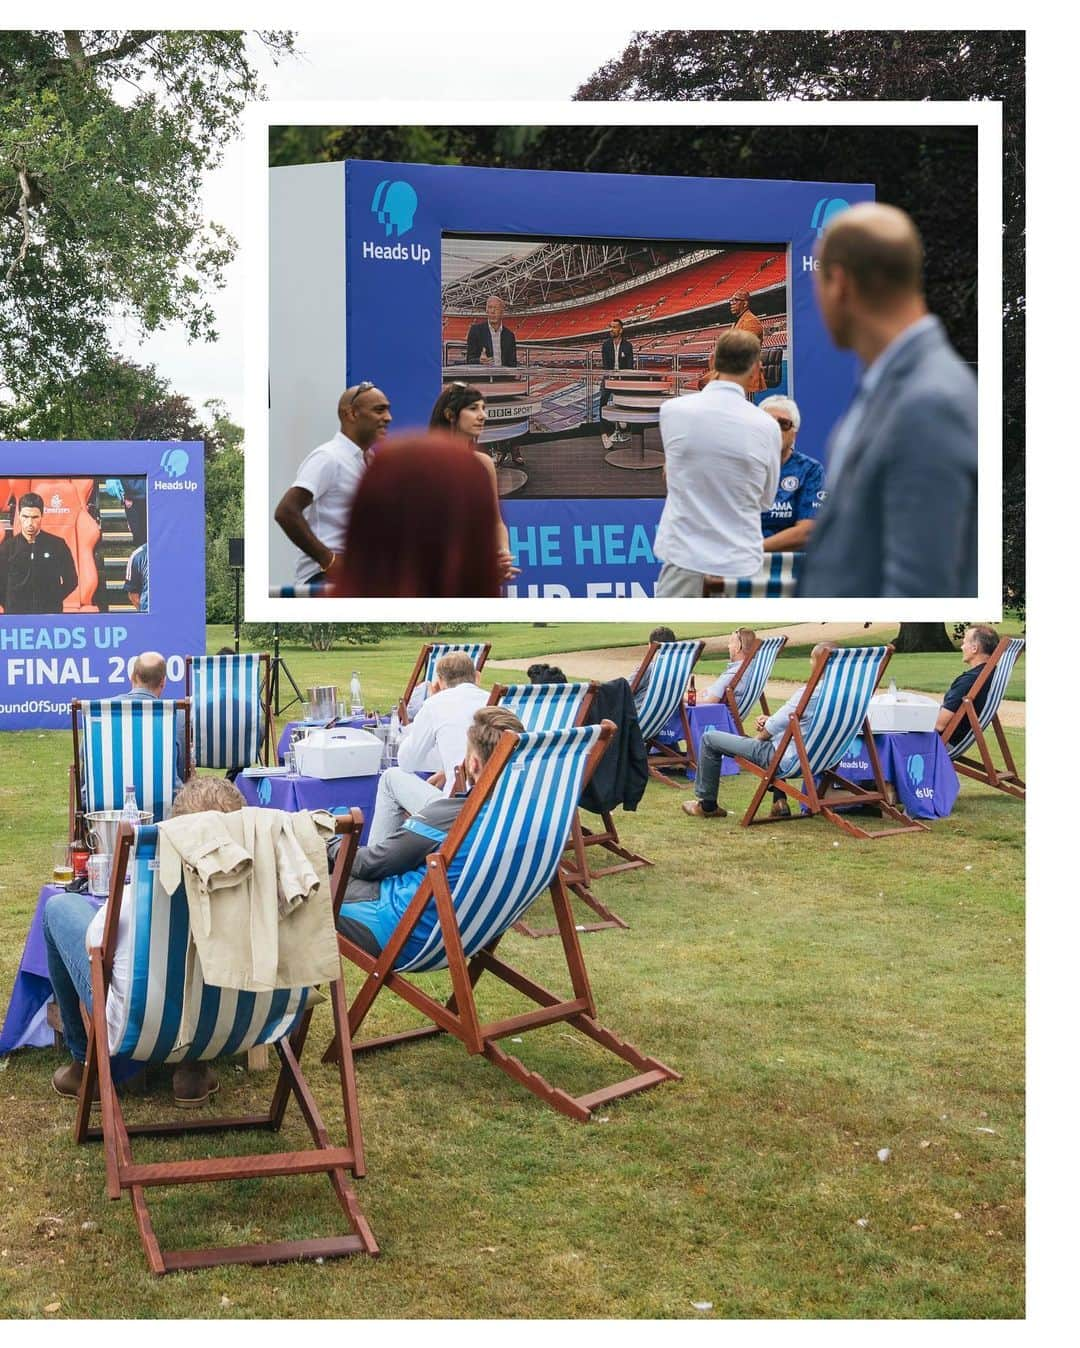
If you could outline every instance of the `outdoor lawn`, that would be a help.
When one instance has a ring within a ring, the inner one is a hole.
[[[52,1093],[49,1076],[65,1058],[51,1050],[26,1050],[0,1062],[0,1313],[8,1317],[1015,1318],[1024,1316],[1024,804],[964,778],[954,813],[925,832],[859,843],[820,819],[740,829],[751,785],[743,775],[722,782],[726,821],[688,820],[678,809],[689,793],[652,782],[637,813],[615,815],[625,841],[656,865],[596,882],[596,890],[631,926],[582,936],[600,1021],[682,1073],[682,1079],[613,1104],[588,1126],[569,1122],[452,1039],[440,1038],[358,1060],[358,1086],[369,1173],[356,1192],[383,1251],[380,1259],[214,1270],[155,1279],[147,1268],[128,1200],[107,1201],[100,1145],[74,1146],[71,1103]],[[5,1004],[54,841],[66,831],[69,732],[0,735],[0,993]],[[337,1233],[344,1228],[325,1177],[156,1190],[148,1200],[166,1247]],[[411,633],[362,649],[282,649],[296,683],[348,683],[350,670],[361,668],[367,702],[385,711],[399,695],[420,643]],[[559,1086],[589,1090],[616,1078],[618,1063],[560,1025],[506,1047]],[[494,659],[642,643],[643,625],[507,625],[493,629]],[[304,1064],[336,1142],[343,1137],[336,1072],[318,1061],[331,1033],[327,1006],[317,1009]],[[558,942],[507,935],[503,954],[559,993],[568,990]],[[897,684],[940,693],[960,668],[959,655],[895,657]],[[221,1108],[242,1114],[265,1100],[273,1078],[221,1061]],[[133,1120],[172,1106],[166,1070],[130,1105]],[[375,1034],[416,1023],[416,1015],[384,994],[369,1025]],[[136,1158],[214,1154],[217,1142],[201,1138],[187,1154],[180,1143],[135,1142]],[[306,1146],[308,1133],[291,1107],[281,1143]],[[779,678],[803,678],[808,646],[785,658]],[[517,1009],[509,994],[483,1001],[481,1012]],[[231,630],[211,628],[208,651],[228,643]],[[1022,773],[1025,735],[1007,731]],[[1008,696],[1023,697],[1023,660]],[[267,1140],[255,1133],[239,1144],[259,1152]]]

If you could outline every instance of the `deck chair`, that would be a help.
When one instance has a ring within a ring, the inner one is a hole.
[[[272,712],[270,701],[270,658],[268,654],[249,653],[185,658],[185,689],[192,706],[191,731],[193,767],[242,768],[258,763],[269,765],[274,742]]]
[[[775,552],[764,554],[761,569],[753,575],[745,577],[725,577],[707,574],[703,581],[702,597],[757,598],[786,598],[795,596],[800,571],[804,554],[800,552]]]
[[[723,700],[728,707],[740,735],[745,733],[743,725],[744,720],[758,703],[764,715],[769,715],[769,708],[765,693],[765,688],[781,649],[787,642],[787,636],[758,638],[749,654],[743,659],[734,677],[725,690]]]
[[[487,705],[501,705],[517,715],[526,731],[563,729],[584,724],[597,690],[596,681],[586,683],[494,685]],[[583,901],[602,920],[579,925],[579,930],[594,931],[615,928],[628,929],[628,924],[599,900],[589,887],[590,876],[586,857],[584,832],[580,820],[580,809],[575,809],[568,846],[573,855],[572,865],[564,855],[562,866],[563,878],[569,890]],[[513,928],[522,934],[534,938],[558,935],[558,927],[536,929],[523,918]]]
[[[650,753],[649,776],[673,788],[679,785],[662,774],[661,768],[677,768],[684,771],[696,769],[696,752],[684,703],[684,697],[692,672],[706,644],[701,639],[650,644],[644,660],[634,675],[631,685],[635,698],[640,729]],[[659,742],[658,736],[676,709],[681,712],[686,749],[685,753]],[[638,691],[648,675],[641,699],[637,697]]]
[[[427,643],[421,649],[398,707],[399,718],[403,726],[409,723],[407,708],[410,699],[417,685],[422,682],[430,682],[434,677],[436,664],[442,656],[453,651],[463,651],[473,660],[478,676],[491,651],[491,643]]]
[[[581,790],[616,730],[612,721],[556,731],[504,733],[447,837],[427,859],[427,874],[377,960],[339,934],[341,952],[367,975],[348,1015],[348,1039],[336,1034],[325,1055],[331,1061],[349,1049],[357,1053],[446,1032],[452,1035],[558,1111],[578,1121],[587,1121],[598,1106],[680,1075],[599,1025],[578,935],[559,866]],[[576,1098],[498,1047],[498,1040],[561,1021],[566,1023],[634,1068],[632,1076]],[[515,969],[495,953],[500,939],[546,887],[551,893],[573,993],[566,1000]],[[433,1024],[357,1044],[350,1043],[384,986],[417,1009]],[[481,1022],[475,998],[476,986],[486,972],[535,1003],[531,1010],[495,1021]],[[444,1004],[405,976],[448,968],[453,993]],[[426,938],[411,938],[431,902],[438,917]]]
[[[852,836],[862,839],[873,839],[898,833],[928,831],[925,825],[904,815],[899,809],[890,803],[868,719],[869,703],[894,649],[891,644],[883,647],[829,648],[814,658],[810,678],[767,769],[739,756],[739,767],[762,779],[742,820],[742,826],[783,820],[755,817],[768,790],[777,789],[812,815],[820,814]],[[857,734],[862,736],[873,773],[874,789],[869,790],[842,777],[834,769]],[[878,829],[871,833],[836,808],[843,806],[874,806],[898,827]],[[786,777],[803,776],[801,789],[781,775],[780,764],[790,743],[795,743],[799,760]],[[818,702],[805,733],[799,722],[815,690],[818,694]],[[791,816],[792,820],[802,816],[798,809]]]
[[[347,1054],[339,1066],[347,1145],[333,1146],[299,1063],[316,999],[308,987],[260,993],[242,992],[203,985],[197,964],[188,994],[198,999],[199,1027],[193,1045],[175,1048],[184,995],[185,952],[188,940],[188,905],[183,883],[171,896],[161,887],[156,866],[158,828],[123,825],[114,857],[103,944],[91,951],[92,1014],[88,1018],[88,1053],[76,1110],[76,1142],[103,1141],[107,1195],[114,1200],[129,1192],[139,1234],[152,1271],[157,1274],[234,1263],[266,1264],[301,1258],[325,1258],[357,1253],[378,1254],[378,1247],[344,1173],[363,1178],[365,1169],[353,1064]],[[137,1063],[154,1064],[206,1060],[261,1044],[274,1046],[281,1064],[268,1111],[255,1115],[128,1125],[113,1081],[105,1007],[117,936],[128,857],[133,857],[131,901],[133,983],[118,1053]],[[325,1172],[344,1214],[349,1234],[256,1244],[163,1251],[153,1228],[144,1190],[152,1187]],[[132,1136],[202,1135],[245,1129],[280,1131],[290,1096],[294,1097],[315,1144],[306,1150],[207,1156],[201,1146],[193,1159],[135,1162],[131,1145]],[[332,897],[339,907],[362,824],[361,812],[339,819],[337,831],[346,834],[333,871]],[[340,974],[328,988],[338,1032],[347,1024],[344,987]],[[94,1084],[100,1085],[101,1128],[89,1126]]]
[[[177,789],[190,775],[190,742],[185,739],[184,771],[180,782],[176,775],[175,730],[177,715],[189,717],[191,704],[185,699],[114,698],[105,700],[71,701],[73,760],[70,800],[70,838],[85,838],[84,813],[122,809],[126,785],[134,785],[140,810],[151,812],[154,823],[168,818]]]
[[[985,664],[961,705],[941,732],[947,751],[957,772],[1018,798],[1026,799],[1026,785],[1018,773],[998,715],[1015,664],[1025,647],[1025,639],[1003,637]],[[995,766],[985,733],[989,728],[993,728],[1005,765],[1004,772]],[[988,685],[988,690],[981,713],[975,710],[975,698]],[[949,744],[950,737],[963,724],[966,732],[956,744]],[[973,745],[977,748],[979,760],[966,756]]]

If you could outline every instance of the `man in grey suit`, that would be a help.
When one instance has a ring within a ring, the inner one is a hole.
[[[952,348],[939,319],[928,313],[922,288],[922,243],[913,222],[902,210],[881,204],[863,203],[834,216],[819,243],[815,287],[823,319],[836,346],[857,353],[865,368],[851,407],[834,429],[828,446],[827,500],[808,543],[797,592],[806,597],[964,597],[977,595],[977,398],[975,377]]]

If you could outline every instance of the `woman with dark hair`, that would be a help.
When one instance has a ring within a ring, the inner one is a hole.
[[[445,388],[432,409],[429,424],[431,430],[448,431],[467,440],[487,472],[496,507],[497,523],[497,546],[503,580],[509,580],[519,573],[510,549],[508,531],[501,517],[496,469],[489,454],[479,447],[478,439],[486,421],[486,410],[482,391],[476,387],[457,381]]]
[[[546,663],[538,662],[528,667],[527,675],[531,684],[565,683],[568,681],[564,672],[559,668]]]
[[[429,434],[387,443],[377,454],[361,480],[354,500],[346,537],[342,577],[334,592],[349,597],[499,597],[501,570],[496,541],[497,507],[478,455],[461,453],[460,442],[448,435]]]

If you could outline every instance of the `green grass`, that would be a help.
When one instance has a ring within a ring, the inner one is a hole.
[[[50,1050],[18,1053],[0,1069],[0,1312],[9,1317],[105,1317],[868,1317],[1016,1318],[1024,1315],[1024,1018],[1023,805],[965,780],[954,814],[925,833],[860,844],[818,819],[743,831],[735,821],[691,822],[677,808],[687,794],[652,783],[638,812],[617,817],[626,840],[656,862],[653,868],[599,881],[596,889],[632,926],[582,937],[601,1021],[682,1072],[683,1079],[613,1105],[588,1127],[569,1123],[450,1039],[419,1044],[359,1061],[357,1078],[370,1176],[356,1190],[383,1249],[383,1257],[262,1269],[229,1268],[156,1280],[147,1271],[128,1202],[106,1201],[100,1146],[72,1143],[72,1106],[51,1093],[48,1078],[62,1058]],[[0,736],[0,988],[10,988],[53,840],[64,834],[69,740],[62,732]],[[152,1192],[150,1204],[165,1245],[323,1234],[343,1229],[325,1178],[306,1178]],[[615,1071],[595,1048],[561,1026],[533,1034],[511,1050],[573,1091],[614,1079]],[[317,1061],[330,1033],[326,1007],[317,1011],[305,1065],[335,1139],[342,1137],[335,1074]],[[558,944],[509,935],[502,949],[528,972],[563,992]],[[399,689],[415,649],[363,653],[375,695]],[[248,1076],[223,1061],[223,1108],[239,1113],[266,1096],[269,1075]],[[353,655],[318,657],[295,653],[307,678],[346,680]],[[412,1013],[385,995],[376,1005],[375,1033],[411,1022]],[[134,1118],[168,1102],[166,1072],[148,1098],[133,1101]],[[749,799],[748,780],[724,780],[723,801],[737,810]],[[136,1143],[136,1157],[179,1155],[179,1143]],[[291,1108],[282,1141],[303,1146],[307,1136]],[[564,627],[545,649],[586,644]],[[498,1013],[512,1001],[497,994],[481,1005]],[[1009,732],[1022,765],[1023,736]]]

